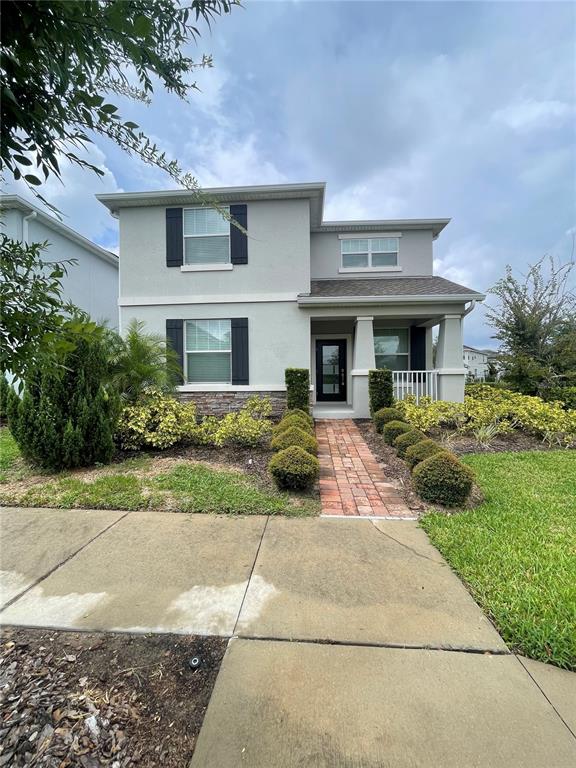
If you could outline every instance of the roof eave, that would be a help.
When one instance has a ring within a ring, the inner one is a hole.
[[[314,296],[298,296],[297,301],[299,305],[333,305],[338,306],[343,304],[350,305],[380,304],[431,303],[461,303],[471,301],[482,301],[487,297],[483,294],[479,294],[475,294],[415,295],[385,296],[348,296],[336,297]]]
[[[333,232],[345,232],[387,230],[391,231],[398,230],[406,231],[415,230],[432,230],[434,238],[437,238],[440,233],[450,222],[451,218],[443,218],[439,219],[417,219],[373,220],[324,221],[319,225],[311,228],[312,233]]]

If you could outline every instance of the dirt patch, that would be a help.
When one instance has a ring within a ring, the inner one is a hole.
[[[184,768],[190,760],[227,643],[223,638],[190,636],[81,633],[13,628],[3,628],[0,650],[0,700],[2,707],[0,726],[0,766],[33,766],[96,768],[100,766],[154,768],[160,765],[170,768]],[[192,670],[188,661],[198,656],[199,666]]]
[[[463,455],[471,453],[486,453],[557,450],[558,446],[551,446],[535,436],[518,431],[494,438],[489,445],[481,445],[473,436],[457,434],[446,430],[438,430],[431,434],[432,438],[443,444],[449,450],[458,455]]]

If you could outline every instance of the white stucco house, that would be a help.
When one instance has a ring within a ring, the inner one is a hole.
[[[464,345],[463,348],[463,360],[464,366],[469,377],[479,381],[484,381],[489,374],[489,361],[487,351]]]
[[[49,241],[49,247],[44,253],[44,259],[58,261],[76,259],[76,264],[67,265],[67,273],[62,279],[64,298],[73,302],[76,306],[90,314],[93,320],[106,321],[111,328],[118,328],[118,257],[113,253],[97,245],[18,195],[0,195],[0,229],[11,239],[29,243]]]
[[[248,233],[227,222],[209,203],[203,206],[186,190],[97,195],[120,223],[120,327],[124,329],[132,318],[143,320],[151,331],[165,334],[179,354],[183,370],[182,397],[196,400],[201,414],[232,407],[253,392],[269,394],[279,405],[285,397],[284,376],[285,367],[306,367],[311,371],[311,399],[316,417],[368,417],[368,371],[376,367],[392,368],[397,397],[409,392],[450,400],[463,400],[466,370],[463,365],[463,318],[485,295],[433,274],[433,245],[449,219],[422,220],[324,221],[324,183],[308,183],[211,189],[204,190],[205,200],[226,208]],[[436,369],[432,365],[432,327],[439,326]]]

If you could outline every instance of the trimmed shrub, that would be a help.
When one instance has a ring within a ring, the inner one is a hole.
[[[282,417],[283,420],[288,417],[293,415],[302,416],[310,425],[312,428],[314,425],[314,420],[310,413],[302,409],[298,408],[294,408],[285,411]]]
[[[221,447],[225,445],[233,445],[245,447],[253,447],[258,445],[269,436],[272,429],[272,424],[267,418],[256,418],[249,412],[251,408],[247,407],[238,412],[227,413],[218,423],[213,439],[214,446]]]
[[[287,448],[291,446],[298,446],[302,448],[312,455],[316,455],[318,451],[318,444],[316,438],[308,432],[303,430],[296,426],[292,426],[281,432],[274,437],[271,442],[271,446],[274,451],[279,451]]]
[[[472,489],[474,474],[471,469],[463,464],[453,455],[447,452],[440,452],[420,462],[415,468],[413,474],[415,490],[424,500],[450,507],[461,505],[466,501]]]
[[[412,470],[418,464],[429,457],[445,450],[438,443],[431,439],[423,439],[413,445],[409,446],[406,450],[404,457],[405,460]]]
[[[391,421],[405,421],[401,411],[395,408],[385,407],[386,408],[381,408],[373,414],[373,421],[377,432],[381,433],[385,424]]]
[[[119,420],[116,439],[123,449],[136,450],[146,448],[165,449],[183,441],[194,434],[197,427],[196,422],[196,408],[193,402],[181,403],[174,398],[157,390],[149,390],[141,401],[123,408]]]
[[[270,461],[268,467],[277,485],[282,489],[303,490],[312,486],[318,477],[320,469],[318,459],[297,445],[293,445],[278,452]]]
[[[294,409],[300,409],[307,411],[309,404],[310,380],[309,370],[302,368],[285,368],[285,381],[287,393],[287,407],[289,410]]]
[[[393,391],[392,372],[388,369],[375,369],[369,371],[368,376],[369,400],[371,415],[382,409],[392,407],[394,402]]]
[[[278,424],[274,426],[273,431],[274,436],[292,427],[297,427],[311,434],[314,434],[313,426],[302,416],[298,413],[294,413],[284,417]]]
[[[386,422],[382,432],[385,442],[390,445],[393,445],[396,438],[402,434],[413,430],[413,427],[405,422],[401,421],[393,421]]]
[[[397,455],[401,458],[405,458],[406,452],[408,448],[424,439],[424,435],[420,430],[412,429],[411,430],[400,435],[395,439],[393,444],[397,451]]]

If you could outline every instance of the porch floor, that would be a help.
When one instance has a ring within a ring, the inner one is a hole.
[[[325,419],[316,422],[316,435],[319,444],[320,480],[320,487],[322,510],[323,516],[346,516],[415,519],[413,512],[409,509],[393,484],[387,481],[384,473],[352,419]]]

